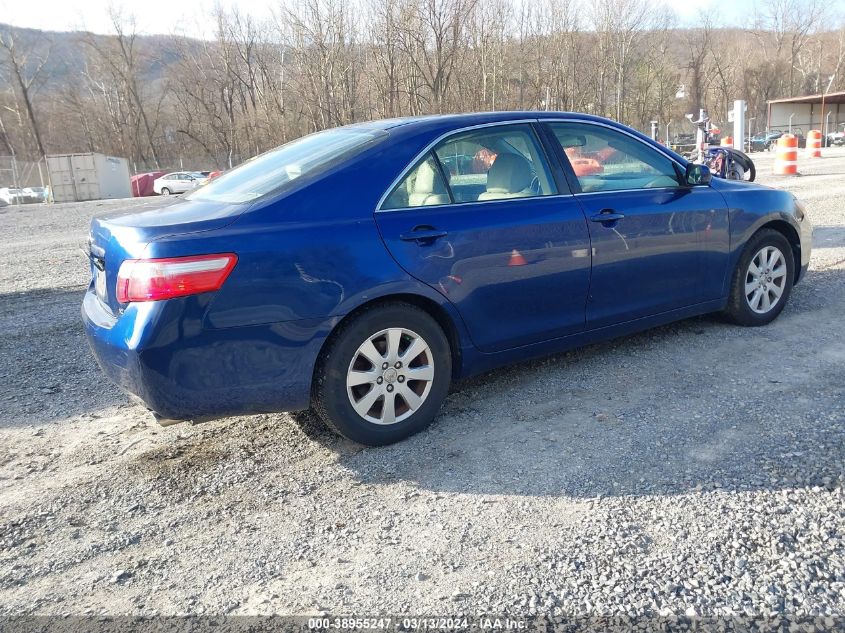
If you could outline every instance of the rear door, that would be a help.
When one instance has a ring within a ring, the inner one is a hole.
[[[586,313],[587,329],[598,328],[677,309],[719,298],[728,260],[728,213],[723,196],[708,186],[682,186],[673,160],[636,137],[611,127],[587,122],[553,122],[547,124],[553,138],[559,142],[562,160],[566,162],[577,198],[588,220],[592,247],[593,267]]]
[[[504,125],[485,126],[449,135],[407,170],[377,210],[376,219],[387,247],[400,265],[410,274],[438,291],[456,305],[477,347],[484,351],[493,352],[583,331],[585,302],[590,270],[589,237],[583,213],[561,177],[557,182],[532,123],[522,122]]]

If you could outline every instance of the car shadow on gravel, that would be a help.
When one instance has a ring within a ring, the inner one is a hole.
[[[696,318],[546,359],[497,370],[457,385],[431,429],[392,447],[351,451],[339,446],[338,461],[364,482],[388,484],[403,480],[416,487],[436,492],[496,495],[592,497],[602,496],[683,494],[695,490],[767,490],[814,486],[830,488],[842,485],[845,456],[845,398],[841,384],[841,369],[845,362],[845,343],[834,328],[807,328],[808,322],[830,323],[845,308],[841,269],[813,272],[812,282],[797,286],[794,301],[774,324],[763,328],[742,328],[725,324],[715,317]],[[840,290],[833,300],[822,290],[834,282]]]
[[[813,249],[826,248],[842,248],[845,244],[845,226],[838,226],[820,225],[813,228]]]
[[[16,293],[0,294],[0,428],[42,424],[82,414],[95,415],[95,411],[111,405],[126,403],[129,398],[105,378],[90,351],[81,325],[80,308],[84,290],[80,288],[55,288]]]

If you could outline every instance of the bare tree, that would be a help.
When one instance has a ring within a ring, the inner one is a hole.
[[[96,54],[103,65],[111,75],[111,79],[120,91],[129,109],[128,114],[131,126],[135,131],[134,145],[140,159],[145,160],[144,147],[149,149],[152,162],[156,168],[160,167],[155,138],[154,129],[150,122],[145,102],[141,94],[139,77],[141,62],[136,49],[137,35],[134,17],[125,18],[119,10],[113,7],[109,9],[111,22],[115,33],[114,38],[103,41],[92,34],[88,34],[84,41]]]
[[[39,159],[46,154],[41,132],[33,104],[33,97],[34,87],[49,59],[51,51],[50,47],[42,54],[37,54],[33,46],[21,47],[14,31],[10,30],[6,32],[0,32],[0,47],[3,53],[3,57],[0,61],[8,70],[14,85],[21,97],[34,140]]]
[[[417,0],[412,3],[408,22],[405,28],[405,51],[419,75],[420,79],[430,94],[432,112],[442,113],[447,111],[447,96],[453,76],[461,55],[466,47],[466,38],[465,27],[469,16],[475,5],[477,0]]]
[[[208,167],[233,166],[259,152],[306,133],[371,118],[496,109],[569,109],[606,115],[644,130],[652,119],[684,126],[690,102],[674,98],[678,83],[687,84],[693,107],[706,106],[718,120],[733,98],[746,98],[753,116],[764,121],[767,101],[801,90],[827,92],[845,85],[845,29],[825,18],[823,0],[764,0],[756,22],[746,30],[718,28],[704,14],[693,28],[680,29],[658,0],[280,0],[272,19],[260,20],[239,9],[215,9],[215,32],[206,41],[174,36],[137,36],[132,20],[112,11],[113,36],[74,35],[78,53],[47,62],[48,49],[5,37],[15,29],[3,29],[0,62],[7,81],[0,88],[0,112],[3,116],[2,144],[40,154],[45,147],[59,151],[99,151],[124,155],[143,167],[173,164],[183,159]],[[50,80],[50,91],[40,87]]]
[[[691,112],[697,113],[698,109],[707,107],[705,93],[709,83],[710,74],[709,61],[712,54],[712,38],[713,28],[709,14],[703,12],[698,16],[701,26],[688,32],[686,49],[687,53],[686,69],[689,73],[690,97]]]

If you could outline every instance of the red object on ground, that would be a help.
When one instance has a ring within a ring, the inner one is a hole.
[[[208,175],[208,180],[212,180],[217,177],[221,175],[224,171],[217,170],[215,171],[211,171]]]
[[[164,171],[156,171],[137,174],[130,178],[133,197],[141,197],[154,195],[153,186],[154,180],[168,173]]]
[[[509,259],[508,266],[522,266],[527,264],[527,262],[520,252],[514,248],[511,255]]]

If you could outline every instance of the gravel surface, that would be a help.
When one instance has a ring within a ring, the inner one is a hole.
[[[78,308],[89,271],[81,252],[92,213],[150,202],[124,201],[0,209],[0,614],[132,614],[495,613],[510,614],[845,615],[845,512],[843,508],[845,405],[843,394],[845,287],[845,150],[830,150],[820,162],[801,161],[802,178],[771,178],[772,156],[756,154],[762,181],[797,192],[817,228],[811,270],[776,323],[756,330],[729,326],[712,317],[689,320],[635,336],[494,372],[455,387],[434,427],[392,448],[364,449],[327,433],[309,415],[259,415],[160,429],[144,410],[102,379],[82,337]]]

